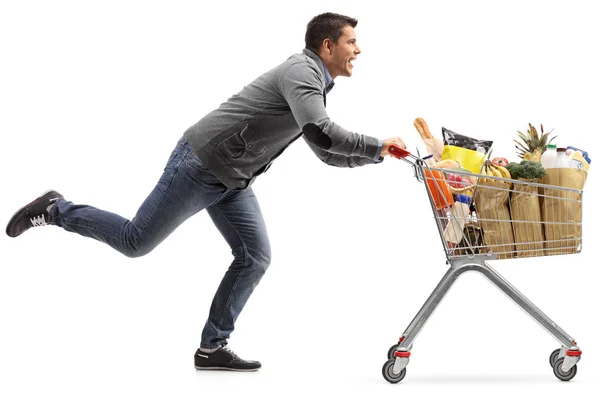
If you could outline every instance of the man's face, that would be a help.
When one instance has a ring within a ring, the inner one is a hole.
[[[354,29],[350,26],[345,26],[342,31],[342,35],[338,39],[337,43],[330,42],[326,44],[324,61],[333,79],[339,76],[351,77],[353,67],[352,62],[361,51],[356,42],[356,37]]]

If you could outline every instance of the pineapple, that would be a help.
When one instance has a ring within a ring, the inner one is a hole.
[[[543,125],[540,125],[541,131],[541,137],[535,127],[529,123],[529,128],[526,135],[518,131],[518,136],[522,141],[513,140],[517,145],[517,155],[524,160],[540,162],[542,154],[546,149],[546,146],[556,138],[556,136],[547,141],[549,134],[554,130],[544,133]]]

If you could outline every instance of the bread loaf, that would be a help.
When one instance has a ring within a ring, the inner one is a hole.
[[[414,125],[417,130],[423,139],[432,139],[433,137],[424,119],[420,118],[416,118],[414,122]]]

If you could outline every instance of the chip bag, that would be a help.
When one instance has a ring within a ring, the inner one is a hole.
[[[480,173],[486,155],[492,147],[493,141],[487,140],[478,140],[465,135],[462,135],[442,127],[442,131],[444,142],[444,148],[442,154],[442,160],[449,159],[457,161],[465,169],[476,174]]]

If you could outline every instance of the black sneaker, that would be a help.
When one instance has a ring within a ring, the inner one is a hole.
[[[56,191],[51,190],[44,193],[32,202],[21,208],[13,215],[6,228],[7,235],[11,237],[16,237],[32,227],[43,226],[48,224],[49,209],[58,200],[64,197]]]
[[[224,346],[212,353],[208,353],[202,352],[199,348],[196,352],[194,357],[195,363],[195,368],[198,370],[217,370],[240,371],[244,371],[248,372],[252,371],[256,371],[261,368],[261,363],[257,361],[247,361],[240,358],[227,346]]]

